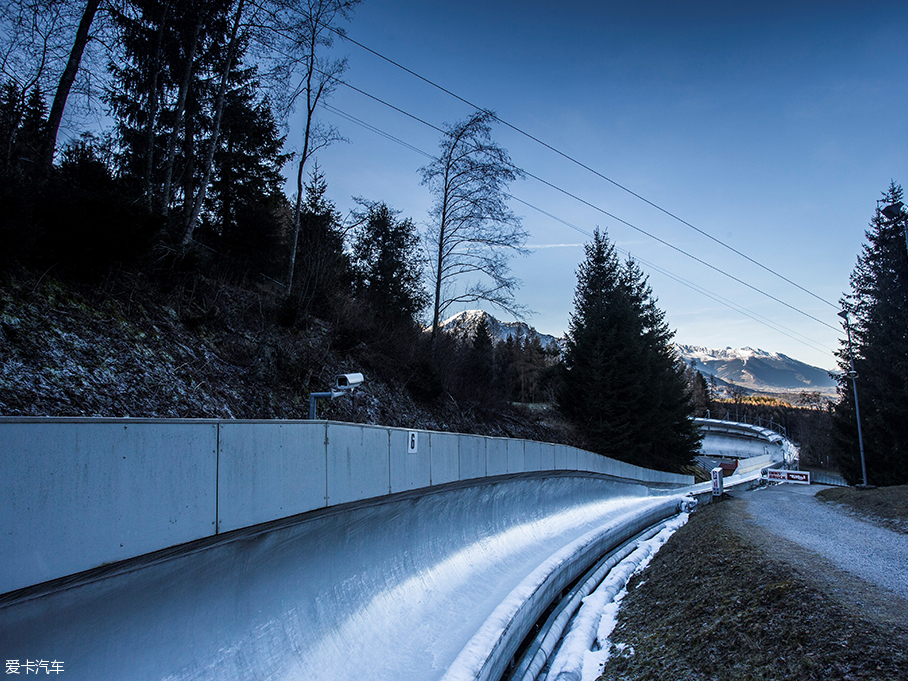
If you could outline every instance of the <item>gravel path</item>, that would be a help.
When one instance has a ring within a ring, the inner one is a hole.
[[[747,503],[747,512],[764,528],[821,555],[841,569],[870,583],[884,588],[908,600],[908,536],[891,531],[840,511],[833,505],[825,503],[815,498],[818,486],[783,484],[757,491],[743,496]]]
[[[822,502],[814,496],[823,487],[784,484],[733,495],[741,501],[743,514],[739,519],[747,536],[762,546],[767,553],[788,563],[800,573],[825,586],[827,592],[838,597],[845,605],[877,620],[906,625],[908,619],[908,536],[862,520],[832,504]]]

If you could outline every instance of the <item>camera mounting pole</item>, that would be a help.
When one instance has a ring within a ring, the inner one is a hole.
[[[335,383],[335,389],[329,392],[310,393],[310,397],[309,420],[316,420],[316,403],[318,399],[333,399],[352,392],[363,383],[364,378],[362,373],[350,373],[336,376]]]

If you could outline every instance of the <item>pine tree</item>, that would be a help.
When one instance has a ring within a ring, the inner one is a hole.
[[[135,193],[143,197],[145,204],[171,216],[174,235],[181,237],[187,220],[191,219],[205,179],[207,156],[214,138],[216,152],[223,148],[221,136],[214,131],[219,104],[224,108],[228,100],[228,85],[241,88],[249,82],[249,72],[237,67],[249,45],[244,33],[233,36],[235,11],[241,11],[240,3],[232,0],[194,0],[178,3],[167,0],[142,0],[133,2],[115,15],[124,50],[123,58],[110,65],[113,78],[107,97],[115,116],[123,150],[121,173],[132,179]],[[225,72],[229,80],[221,87]]]
[[[585,247],[586,258],[578,270],[578,282],[565,352],[562,382],[557,398],[561,411],[577,425],[596,452],[641,465],[675,470],[690,461],[698,448],[699,436],[690,418],[692,409],[681,363],[676,359],[671,344],[672,334],[644,276],[634,261],[622,264],[608,238],[596,231],[592,242]]]
[[[905,416],[908,399],[908,252],[905,234],[908,222],[904,214],[888,219],[879,208],[903,201],[903,189],[893,182],[884,194],[866,233],[867,240],[851,277],[851,292],[842,303],[851,320],[854,359],[868,482],[875,485],[908,484],[908,421]],[[839,390],[841,399],[834,412],[835,457],[842,473],[850,483],[862,482],[862,477],[852,380],[845,375],[852,368],[846,340],[837,356],[843,373]]]
[[[494,345],[486,318],[484,316],[477,325],[468,355],[468,364],[467,368],[468,380],[468,392],[474,395],[478,403],[488,405],[494,401],[498,394],[493,391],[494,382]]]
[[[351,260],[345,251],[341,217],[334,204],[326,198],[327,186],[324,176],[316,165],[311,173],[309,182],[305,186],[306,199],[300,216],[301,231],[297,247],[297,263],[291,288],[296,315],[303,319],[311,315],[326,316],[336,309],[336,302],[339,298],[350,294],[353,277]]]
[[[46,138],[47,109],[40,91],[36,88],[27,94],[21,91],[13,80],[5,83],[0,91],[0,139],[3,145],[0,149],[0,171],[6,177],[27,175],[39,162],[43,143]]]
[[[412,323],[427,303],[428,297],[422,286],[422,260],[419,255],[419,240],[413,220],[398,218],[399,212],[392,209],[384,203],[359,200],[365,210],[356,214],[361,223],[354,237],[353,253],[356,276],[355,288],[377,315],[395,324],[407,322]]]
[[[40,199],[40,183],[35,182],[43,140],[45,136],[46,107],[37,87],[28,96],[11,80],[5,83],[0,90],[0,175],[0,207],[0,265],[4,266],[8,263],[21,258],[27,259],[31,253],[41,248],[36,243],[42,235],[35,225],[37,207],[43,203]]]
[[[282,153],[283,140],[267,99],[256,99],[259,84],[255,68],[237,68],[230,77],[234,87],[228,92],[221,129],[220,144],[214,158],[214,174],[206,205],[201,240],[211,240],[215,249],[229,256],[231,260],[255,268],[255,273],[265,272],[276,278],[286,271],[278,266],[284,262],[274,256],[286,254],[280,250],[281,229],[284,225],[282,218],[290,209],[282,190],[283,180],[280,170],[290,155]]]

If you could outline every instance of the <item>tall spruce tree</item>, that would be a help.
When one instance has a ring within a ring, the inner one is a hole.
[[[283,180],[281,169],[290,156],[281,152],[284,138],[280,133],[267,99],[257,99],[259,85],[255,68],[238,68],[230,75],[233,88],[228,92],[222,121],[219,146],[214,158],[214,171],[203,217],[202,241],[210,241],[218,251],[227,254],[230,259],[276,278],[283,274],[284,257],[281,241],[289,206],[282,190]]]
[[[892,485],[908,483],[908,421],[905,417],[908,400],[908,251],[905,233],[908,221],[904,214],[889,218],[881,212],[881,207],[903,202],[902,186],[891,183],[878,206],[866,234],[867,241],[851,276],[851,291],[842,302],[849,315],[852,327],[852,343],[868,481],[872,485]],[[839,390],[841,399],[834,412],[835,457],[842,473],[850,483],[862,482],[862,477],[854,395],[850,378],[844,375],[851,369],[848,342],[844,340],[838,355],[842,376]]]
[[[690,462],[699,448],[699,436],[691,419],[692,407],[682,365],[676,358],[671,345],[673,334],[668,327],[643,273],[632,260],[622,264],[607,236],[596,231],[592,242],[585,247],[586,259],[579,267],[574,309],[567,338],[561,384],[557,397],[559,408],[580,429],[593,449],[599,453],[643,466],[674,470]]]

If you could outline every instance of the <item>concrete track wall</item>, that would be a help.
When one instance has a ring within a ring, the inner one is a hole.
[[[83,422],[48,421],[27,423],[0,421],[0,556],[0,593],[28,586],[214,534],[217,515],[217,425],[213,423]]]
[[[337,513],[328,511],[236,533],[207,546],[42,594],[0,605],[0,636],[7,659],[56,659],[65,662],[65,678],[114,681],[285,679],[404,681],[494,678],[553,598],[602,555],[644,527],[676,512],[679,497],[650,497],[646,486],[612,481],[593,475],[539,473],[459,484],[352,505]]]
[[[663,486],[690,485],[694,479],[645,469],[566,446],[527,441],[326,422],[109,419],[48,419],[0,418],[0,556],[0,594],[209,536],[336,505],[455,482],[524,472],[574,470]]]

